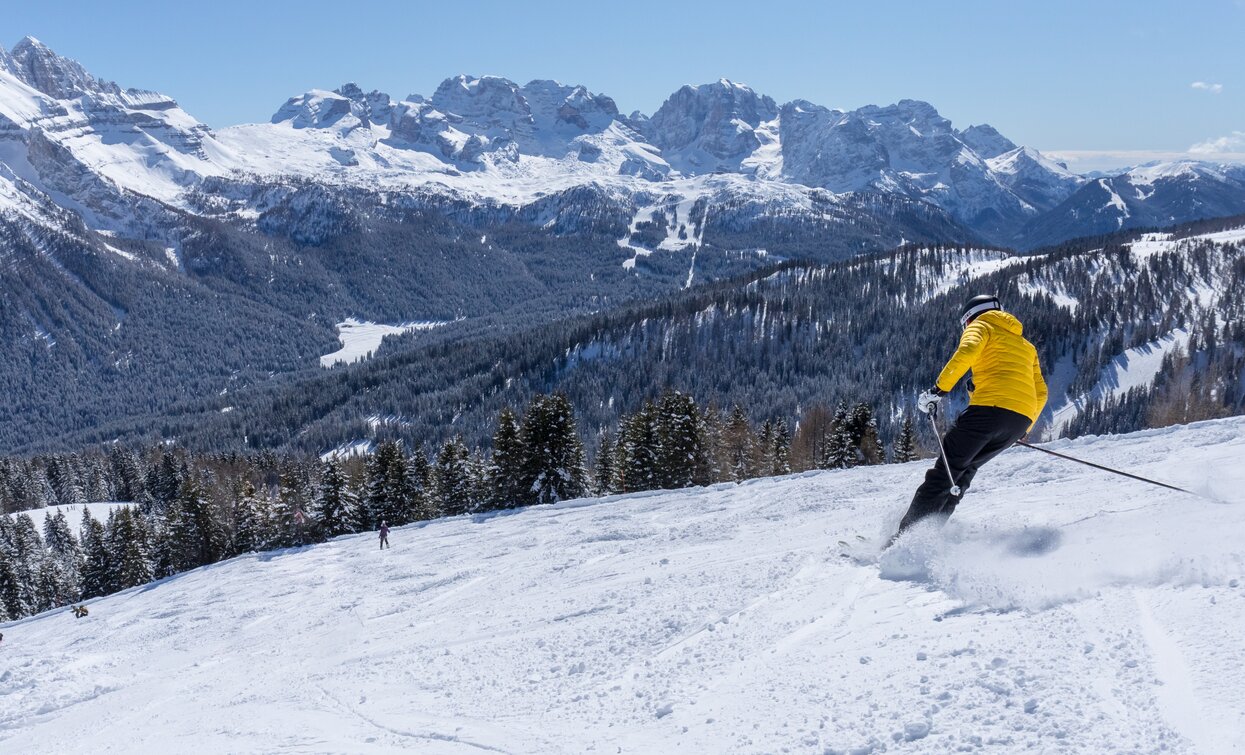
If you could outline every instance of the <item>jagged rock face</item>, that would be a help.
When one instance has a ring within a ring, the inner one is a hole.
[[[773,120],[778,115],[778,107],[772,99],[758,94],[746,86],[724,80],[712,84],[683,87],[673,94],[643,126],[645,135],[660,149],[671,164],[686,173],[705,173],[723,170],[737,170],[741,162],[761,146],[762,141],[755,131],[762,124]]]
[[[32,87],[55,99],[69,99],[85,94],[105,94],[120,95],[122,90],[114,83],[100,80],[91,75],[77,62],[60,56],[32,37],[26,37],[15,46],[10,56],[10,70]]]
[[[988,124],[970,126],[959,133],[960,139],[982,158],[987,159],[993,158],[1016,149],[1016,145]]]
[[[451,113],[459,118],[463,131],[495,140],[500,139],[516,140],[531,135],[534,125],[530,107],[515,83],[504,78],[488,76],[477,78],[465,74],[443,81],[430,100],[431,106],[444,113]]]
[[[872,185],[889,165],[889,155],[885,147],[875,138],[864,121],[841,111],[833,110],[804,101],[796,101],[783,106],[780,121],[780,136],[785,174],[793,180],[806,185],[819,186],[838,192],[863,190]]]

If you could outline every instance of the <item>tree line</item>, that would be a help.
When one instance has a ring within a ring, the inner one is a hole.
[[[7,515],[0,516],[0,622],[122,590],[245,553],[313,544],[339,536],[450,516],[477,514],[589,496],[703,485],[823,468],[842,468],[916,459],[920,453],[910,415],[902,419],[889,455],[881,442],[873,410],[865,403],[812,406],[792,432],[785,421],[768,420],[756,425],[741,407],[701,406],[689,395],[670,389],[592,440],[596,457],[590,465],[574,408],[564,394],[538,395],[521,415],[506,407],[499,413],[489,448],[471,448],[457,435],[430,454],[392,439],[361,456],[320,458],[274,452],[197,454],[166,445],[139,453],[116,446],[102,452],[0,460],[0,500]],[[76,533],[63,506],[122,499],[101,519],[84,506]],[[52,505],[40,528],[28,512]]]

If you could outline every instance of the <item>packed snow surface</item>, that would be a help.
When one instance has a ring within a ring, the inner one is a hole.
[[[244,557],[92,602],[86,620],[61,610],[6,625],[0,653],[0,750],[7,752],[349,752],[666,753],[1034,751],[1220,753],[1245,752],[1245,541],[1245,418],[1121,436],[1058,442],[1051,448],[1190,488],[1200,496],[1174,493],[1017,447],[985,468],[947,528],[917,527],[885,556],[844,558],[836,541],[886,535],[925,471],[926,463],[826,472],[709,488],[570,502],[498,515],[448,519],[394,530],[391,550],[379,551],[374,535],[352,536],[309,548]]]
[[[395,335],[416,330],[429,330],[444,324],[440,322],[416,322],[397,325],[387,325],[348,318],[336,326],[342,347],[337,351],[321,356],[320,363],[322,367],[330,368],[340,364],[347,364],[367,359],[379,348],[385,336]]]

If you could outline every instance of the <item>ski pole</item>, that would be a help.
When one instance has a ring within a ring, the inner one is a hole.
[[[962,492],[952,474],[939,431],[936,420],[937,414],[937,405],[935,404],[930,407],[930,417],[935,437],[937,440],[941,457],[943,461],[951,487],[950,492],[952,496],[959,497]]]
[[[1196,493],[1176,486],[1160,482],[1073,457],[1034,445],[1021,439],[1016,444],[1063,459],[1108,472],[1169,489],[1194,495],[1199,497],[1203,497]]]

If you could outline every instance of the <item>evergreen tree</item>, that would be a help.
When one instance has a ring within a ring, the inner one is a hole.
[[[469,491],[469,511],[475,512],[488,510],[492,507],[488,504],[493,499],[491,472],[491,463],[478,448],[470,454],[467,463]]]
[[[792,472],[790,457],[791,438],[786,421],[779,421],[774,428],[772,446],[772,463],[770,474],[776,476],[786,475]]]
[[[774,448],[775,430],[773,422],[766,420],[762,425],[756,437],[754,457],[754,466],[757,476],[769,476],[773,474],[774,460]]]
[[[916,437],[913,418],[910,412],[905,414],[900,431],[893,444],[892,456],[894,463],[905,463],[919,459],[919,455],[917,450]]]
[[[11,533],[11,553],[23,608],[23,615],[27,615],[37,609],[40,604],[38,592],[38,576],[45,557],[43,544],[33,520],[28,514],[23,513],[14,517]]]
[[[657,407],[656,428],[657,442],[655,464],[655,475],[657,487],[671,489],[688,487],[697,482],[697,471],[703,467],[704,446],[700,431],[699,413],[694,401],[690,396],[673,391],[664,394]]]
[[[459,436],[446,441],[438,455],[433,470],[433,480],[434,502],[443,515],[454,516],[469,512],[471,503],[470,454],[461,437]]]
[[[724,428],[723,435],[723,443],[726,453],[727,466],[731,480],[737,482],[755,477],[754,458],[754,437],[747,417],[740,405],[735,405]]]
[[[366,497],[369,522],[368,529],[378,529],[383,521],[392,527],[408,523],[413,520],[413,512],[408,511],[409,483],[407,477],[407,464],[399,444],[393,440],[381,443],[369,460],[368,471],[368,485]]]
[[[271,539],[268,527],[269,512],[264,500],[251,481],[247,480],[243,484],[241,492],[234,504],[234,528],[232,553],[241,554],[259,551],[268,545]]]
[[[651,402],[645,402],[638,412],[620,421],[619,439],[616,449],[617,490],[624,493],[656,489],[658,485],[657,472],[657,462],[659,439],[657,424],[657,407]]]
[[[349,487],[340,463],[335,458],[324,463],[315,509],[319,528],[324,538],[330,539],[353,531],[351,519],[356,503],[353,499],[354,493]]]
[[[109,579],[114,591],[145,584],[153,579],[148,539],[143,527],[141,518],[130,506],[124,506],[114,510],[104,537],[112,572]]]
[[[106,531],[104,525],[91,515],[89,509],[84,509],[81,528],[84,563],[82,575],[82,598],[87,599],[111,593],[110,585],[109,558],[105,541]]]
[[[518,505],[525,500],[526,492],[523,487],[523,474],[524,454],[518,418],[509,406],[503,407],[498,417],[496,430],[493,437],[493,449],[491,469],[493,496],[490,504],[495,508],[508,508]]]
[[[873,465],[885,462],[885,453],[879,437],[876,421],[871,407],[861,401],[852,410],[848,419],[849,432],[851,443],[856,451],[857,463],[865,465]]]
[[[26,610],[21,597],[21,589],[11,556],[5,547],[0,547],[0,621],[15,620],[26,615]]]
[[[583,447],[578,435],[573,409],[565,395],[559,393],[548,396],[537,396],[530,405],[525,415],[521,429],[521,436],[524,453],[523,481],[527,503],[549,503],[583,496],[587,489],[587,474],[584,464]]]
[[[594,475],[594,485],[593,492],[599,496],[605,496],[616,492],[616,481],[617,475],[615,442],[611,433],[606,429],[601,435],[598,445]]]
[[[47,565],[53,571],[54,581],[55,605],[63,605],[77,598],[81,591],[83,560],[82,550],[68,523],[63,511],[57,511],[56,515],[45,515],[44,528],[44,542],[48,550]]]
[[[134,453],[114,444],[109,451],[109,465],[111,469],[111,476],[116,498],[122,501],[137,502],[142,499],[144,485],[143,476],[138,458]]]
[[[853,440],[847,407],[845,403],[840,403],[836,409],[832,423],[823,461],[821,467],[831,469],[843,469],[855,466],[857,461],[856,446]]]
[[[413,454],[403,460],[406,471],[405,476],[405,486],[403,490],[404,512],[400,518],[403,522],[424,521],[440,516],[440,511],[434,500],[434,478],[432,466],[421,448],[417,448]]]
[[[281,548],[298,546],[307,544],[315,540],[311,531],[312,521],[306,512],[308,507],[306,498],[297,470],[289,466],[279,477],[278,493],[272,505],[269,521],[270,541],[271,547]]]
[[[225,549],[226,532],[213,511],[204,482],[197,475],[188,474],[183,477],[178,495],[169,506],[167,539],[170,550],[170,563],[177,573],[218,561]]]

